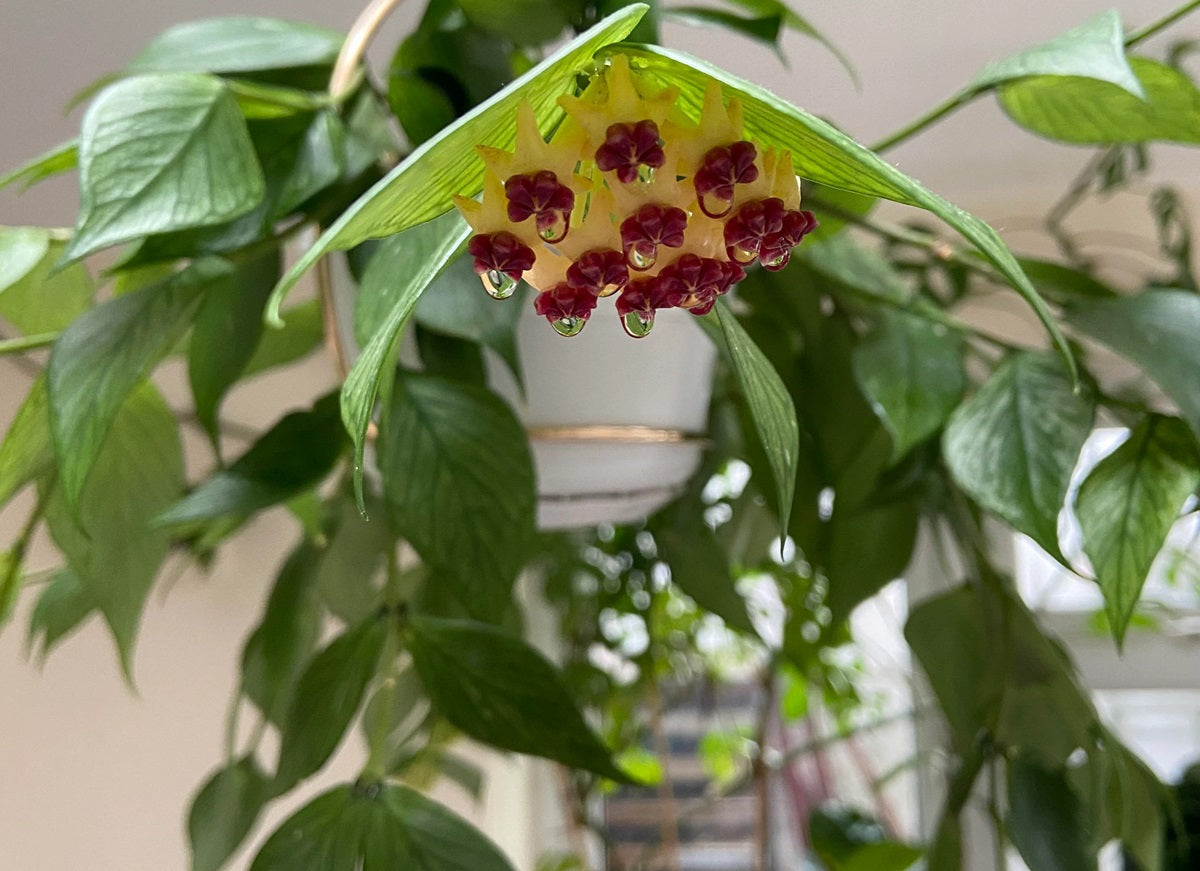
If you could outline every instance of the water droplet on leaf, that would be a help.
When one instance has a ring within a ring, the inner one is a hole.
[[[565,337],[572,337],[578,335],[583,329],[586,324],[586,319],[573,316],[567,316],[550,321],[551,325],[556,332]]]
[[[643,338],[651,332],[655,318],[654,311],[645,312],[635,311],[624,316],[622,323],[626,333],[633,338]]]
[[[490,296],[496,299],[506,299],[512,296],[517,286],[518,282],[506,273],[499,270],[489,270],[485,277],[485,288]]]

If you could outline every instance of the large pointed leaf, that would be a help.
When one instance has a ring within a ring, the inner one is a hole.
[[[505,857],[482,833],[443,806],[401,785],[357,785],[338,787],[320,795],[287,819],[266,841],[250,868],[255,871],[418,871],[514,871]]]
[[[146,235],[214,225],[249,212],[263,200],[265,185],[247,129],[233,96],[218,79],[201,75],[175,73],[132,77],[104,89],[84,116],[79,151],[81,200],[76,232],[66,255],[73,260],[112,245]]]
[[[778,374],[759,348],[754,343],[724,301],[719,301],[714,313],[698,321],[713,338],[734,373],[768,460],[775,485],[780,510],[781,534],[786,535],[794,495],[799,445],[799,427],[793,402]]]
[[[184,271],[138,291],[121,296],[95,308],[78,318],[57,341],[49,361],[47,383],[53,432],[63,488],[70,503],[76,501],[113,420],[127,395],[180,340],[206,290],[230,279],[234,271],[225,261],[198,261]]]
[[[799,176],[823,184],[916,206],[932,212],[972,243],[1000,272],[1035,310],[1073,374],[1075,365],[1071,352],[1053,317],[1003,241],[990,226],[932,192],[830,124],[786,102],[761,87],[683,53],[653,46],[622,46],[621,51],[630,55],[634,69],[682,90],[678,105],[693,119],[700,114],[708,81],[719,81],[726,99],[737,98],[744,104],[745,136],[763,146],[790,151]]]
[[[74,264],[61,269],[56,268],[67,244],[60,239],[52,239],[49,232],[38,228],[14,228],[0,232],[0,316],[27,335],[61,331],[89,306],[95,288],[87,269],[81,264]],[[39,249],[42,253],[35,259],[31,259]]]
[[[426,563],[444,574],[460,602],[477,618],[496,620],[501,616],[517,574],[529,556],[535,528],[536,493],[531,453],[522,426],[504,402],[486,389],[435,376],[412,374],[399,379],[378,448],[385,492],[398,531],[411,543]]]
[[[477,144],[509,149],[515,138],[516,109],[522,101],[528,101],[544,130],[563,115],[555,99],[574,90],[576,75],[587,67],[596,51],[629,35],[648,7],[634,3],[585,32],[497,94],[424,143],[346,211],[305,254],[277,287],[267,316],[274,318],[289,290],[316,261],[330,251],[347,249],[368,239],[386,237],[439,216],[451,208],[453,194],[474,195],[481,190],[485,166],[473,150]]]
[[[252,757],[246,757],[217,770],[202,787],[193,800],[189,811],[187,823],[192,855],[191,871],[218,871],[251,831],[268,796],[267,780]]]
[[[1082,25],[1072,29],[1049,41],[1003,59],[989,63],[974,77],[968,86],[969,90],[980,90],[1003,83],[1034,76],[1062,76],[1085,77],[1097,81],[1110,83],[1139,99],[1143,96],[1141,85],[1131,69],[1124,50],[1124,36],[1119,14],[1114,10],[1108,10]]]
[[[1120,643],[1153,563],[1187,498],[1200,486],[1200,459],[1193,436],[1180,419],[1150,416],[1136,427],[1127,440],[1093,469],[1080,487],[1074,507],[1083,533],[1083,544],[1105,597],[1110,627]]]
[[[230,16],[176,24],[156,38],[129,64],[128,71],[137,73],[160,72],[231,73],[298,67],[332,63],[340,49],[343,39],[341,34],[311,25],[262,17]]]
[[[519,639],[489,625],[465,621],[417,617],[412,620],[411,653],[422,682],[433,704],[457,727],[470,736],[498,748],[552,759],[574,768],[584,769],[624,783],[629,778],[614,765],[609,751],[585,724],[561,676],[539,653]]]
[[[59,643],[78,628],[89,617],[97,611],[97,605],[94,597],[75,572],[68,567],[55,573],[40,594],[30,616],[26,646],[31,655],[43,661]]]
[[[1102,144],[1161,140],[1188,143],[1200,143],[1200,91],[1184,73],[1172,67],[1144,58],[1131,58],[1130,63],[1145,93],[1145,100],[1109,82],[1080,78],[1034,77],[1004,86],[999,93],[1000,105],[1017,123],[1038,134],[1061,141],[1086,144]]]
[[[144,604],[170,544],[167,533],[150,525],[151,519],[177,497],[183,486],[183,458],[175,416],[155,389],[147,383],[131,394],[118,411],[96,456],[92,470],[73,507],[69,507],[61,484],[51,497],[46,514],[52,536],[90,597],[103,613],[115,637],[126,674],[131,672],[131,658]]]
[[[978,503],[1036,541],[1046,551],[1062,561],[1058,543],[1057,520],[1075,464],[1093,425],[1094,403],[1089,392],[1075,392],[1070,379],[1054,358],[1042,354],[1021,353],[1008,357],[976,395],[959,407],[952,416],[943,437],[945,459],[957,483]]]
[[[1031,871],[1086,871],[1097,868],[1095,855],[1087,850],[1087,828],[1090,821],[1068,779],[1066,770],[1050,770],[1019,758],[1008,762],[1008,833]]]
[[[1200,370],[1200,344],[1195,340],[1200,334],[1200,296],[1185,291],[1161,290],[1112,299],[1082,301],[1066,309],[1065,320],[1070,326],[1104,344],[1142,369],[1177,405],[1181,415],[1200,436],[1200,380],[1195,376]]]

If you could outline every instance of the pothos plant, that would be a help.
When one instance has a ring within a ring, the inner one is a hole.
[[[1001,846],[1009,839],[1033,870],[1095,867],[1098,848],[1117,839],[1142,869],[1160,869],[1171,805],[1156,777],[1104,727],[1065,654],[1017,596],[987,522],[1001,521],[1101,588],[1115,642],[1123,640],[1155,556],[1200,483],[1197,291],[1183,201],[1168,187],[1151,197],[1167,268],[1114,288],[1074,243],[1064,218],[1077,203],[1147,174],[1150,141],[1200,143],[1200,95],[1185,67],[1193,42],[1154,60],[1136,49],[1199,4],[1193,1],[1135,32],[1107,12],[1051,41],[990,64],[945,102],[872,148],[748,81],[655,43],[660,16],[685,15],[773,42],[786,27],[820,38],[797,12],[774,0],[738,0],[733,9],[551,0],[431,0],[417,28],[400,43],[384,83],[358,67],[365,35],[396,3],[374,2],[349,40],[312,27],[250,17],[192,22],[167,31],[122,71],[90,88],[80,136],[4,177],[7,186],[77,170],[82,204],[73,231],[25,227],[0,230],[0,352],[30,373],[29,391],[0,448],[0,506],[31,486],[34,507],[0,558],[0,619],[24,596],[34,597],[28,636],[45,654],[92,614],[106,621],[127,672],[147,597],[170,550],[204,564],[257,513],[286,505],[299,527],[243,655],[235,708],[252,704],[279,737],[277,756],[234,742],[187,810],[194,870],[221,868],[270,804],[322,768],[357,718],[370,749],[359,779],[318,796],[266,838],[252,869],[507,869],[507,859],[470,825],[414,788],[439,771],[471,780],[451,746],[458,735],[563,764],[578,822],[602,831],[588,798],[606,785],[649,778],[646,700],[663,685],[712,669],[696,643],[699,622],[713,614],[761,673],[762,719],[803,713],[796,694],[854,705],[853,686],[824,653],[847,642],[850,611],[907,570],[921,527],[954,544],[963,572],[951,590],[913,607],[904,632],[942,710],[952,754],[941,818],[923,844],[900,843],[855,817],[814,816],[809,836],[828,868],[962,867],[961,813],[986,772]],[[597,317],[621,316],[634,342],[663,307],[689,309],[720,351],[708,453],[691,487],[639,528],[553,536],[536,533],[534,469],[522,425],[485,379],[484,346],[513,362],[513,301],[439,317],[465,291],[454,270],[478,273],[469,292],[508,297],[522,280],[538,291],[530,304],[565,336]],[[1098,149],[1046,223],[1061,250],[1054,260],[1015,256],[992,228],[905,175],[879,155],[971,101],[990,95],[1016,124],[1046,139]],[[327,328],[318,302],[287,303],[301,276],[343,255],[357,279],[356,355],[338,391],[284,417],[235,456],[222,439],[221,401],[239,382],[312,352]],[[959,317],[966,302],[1001,285],[1020,295],[1045,327],[1046,348],[1020,347]],[[554,666],[523,639],[514,579],[533,566],[563,618],[564,661]],[[588,658],[595,645],[617,648],[603,613],[634,616],[648,636],[621,681]],[[764,727],[746,739],[729,781],[762,783],[780,763]],[[1130,435],[1071,490],[1071,474],[1097,420],[1125,425]],[[174,416],[151,378],[160,362],[186,357],[194,413]],[[1156,385],[1152,394],[1100,383],[1088,366],[1098,343]],[[751,618],[737,581],[767,578],[783,607],[779,634]],[[210,436],[212,472],[195,482],[183,476],[180,426],[198,426]],[[25,565],[30,542],[44,525],[63,559],[44,574]],[[1068,509],[1083,532],[1082,554],[1060,547],[1057,518]],[[874,216],[879,199],[914,207],[913,222],[895,225]],[[735,460],[751,471],[744,488],[705,487]],[[286,245],[312,225],[322,232],[285,273]],[[406,334],[414,333],[420,366],[396,362]],[[763,869],[772,807],[760,789]],[[88,259],[111,248],[120,253],[98,274]]]

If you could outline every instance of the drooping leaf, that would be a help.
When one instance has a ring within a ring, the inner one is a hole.
[[[481,190],[485,166],[473,150],[476,143],[506,149],[514,142],[516,109],[522,101],[529,101],[540,124],[547,129],[563,115],[555,99],[574,90],[576,74],[587,66],[598,49],[626,37],[646,10],[645,4],[632,4],[575,39],[497,94],[424,143],[345,212],[306,253],[276,288],[268,314],[273,318],[290,289],[315,262],[331,250],[345,250],[369,239],[387,237],[439,216],[451,208],[453,194],[472,196]]]
[[[68,567],[56,572],[40,594],[30,617],[26,646],[32,656],[42,661],[48,657],[53,648],[75,630],[90,616],[97,611],[97,604],[94,597],[76,574]]]
[[[1086,764],[1072,775],[1072,782],[1092,816],[1088,823],[1093,847],[1098,848],[1113,839],[1120,840],[1125,850],[1137,860],[1139,869],[1154,871],[1182,870],[1187,864],[1167,861],[1173,854],[1169,840],[1163,836],[1168,827],[1168,794],[1156,775],[1133,753],[1109,735],[1103,752],[1090,754]]]
[[[367,432],[381,386],[390,368],[394,366],[398,339],[414,310],[418,299],[424,290],[458,254],[470,233],[469,228],[459,219],[456,230],[442,235],[427,252],[427,256],[416,271],[398,276],[394,290],[394,302],[351,368],[344,381],[341,394],[342,420],[354,444],[354,481],[360,509],[364,507],[362,486]]]
[[[20,489],[51,471],[55,465],[44,376],[39,376],[34,382],[0,445],[0,507],[4,506]]]
[[[213,444],[219,447],[220,439],[218,419],[220,406],[227,391],[241,376],[255,352],[263,330],[261,311],[280,270],[280,254],[276,249],[260,257],[239,265],[231,280],[222,282],[207,293],[196,315],[188,350],[188,373],[198,419],[208,432]]]
[[[1123,636],[1151,567],[1183,505],[1200,485],[1200,458],[1193,435],[1181,420],[1153,415],[1143,420],[1117,449],[1098,464],[1081,484],[1074,507],[1083,533],[1083,544],[1105,598],[1110,626],[1119,644]]]
[[[563,4],[554,0],[458,0],[457,4],[472,23],[509,38],[519,45],[536,45],[550,41],[565,29],[567,19]]]
[[[1094,403],[1089,392],[1074,392],[1069,376],[1053,357],[1034,353],[1020,353],[1009,357],[973,397],[955,410],[944,433],[943,446],[946,462],[957,483],[978,503],[1036,541],[1048,553],[1062,561],[1058,543],[1057,518],[1064,501],[1073,468],[1093,425]]]
[[[367,684],[375,673],[387,630],[383,621],[373,618],[347,631],[329,644],[311,660],[300,677],[281,730],[281,748],[272,789],[273,794],[280,794],[321,768],[336,749],[361,704]]]
[[[532,459],[524,429],[505,403],[486,389],[434,376],[414,374],[400,377],[378,446],[386,498],[397,528],[431,567],[444,573],[459,601],[477,618],[495,620],[502,616],[514,580],[529,554],[535,527],[536,496]]]
[[[64,493],[70,503],[75,504],[111,425],[128,394],[180,340],[205,293],[232,279],[233,270],[225,261],[203,260],[162,281],[97,306],[74,321],[55,344],[48,367],[47,382],[52,428]]]
[[[253,862],[250,871],[350,871],[392,871],[411,868],[423,871],[514,871],[501,852],[481,832],[445,808],[405,786],[377,785],[341,786],[320,795],[286,820],[267,840]]]
[[[1000,272],[1033,308],[1074,375],[1074,359],[1053,317],[1005,244],[990,226],[938,196],[831,125],[786,102],[761,87],[687,55],[656,46],[623,46],[620,50],[630,56],[632,67],[662,84],[680,87],[681,95],[678,104],[689,117],[699,117],[708,81],[719,81],[726,99],[738,98],[744,106],[745,136],[761,145],[791,152],[797,174],[812,181],[862,194],[880,197],[930,210],[973,244]]]
[[[881,308],[875,329],[854,350],[853,365],[858,381],[893,440],[892,460],[896,461],[940,429],[959,401],[966,386],[966,376],[961,357],[961,338],[946,328],[913,314]]]
[[[760,16],[780,16],[785,27],[812,38],[829,50],[847,72],[857,88],[859,84],[859,77],[853,66],[840,49],[815,28],[790,5],[782,0],[726,0]],[[637,40],[645,43],[649,40]]]
[[[922,854],[920,849],[889,839],[885,830],[874,818],[852,808],[826,805],[813,811],[809,819],[809,828],[814,850],[829,871],[904,871],[913,865]]]
[[[214,772],[197,793],[191,804],[187,822],[192,858],[191,871],[218,871],[248,835],[269,795],[267,778],[260,770],[252,757],[245,757]]]
[[[66,257],[74,260],[109,246],[146,235],[216,225],[252,211],[262,201],[266,187],[247,130],[233,96],[219,80],[209,76],[181,73],[130,77],[107,88],[93,102],[84,118],[79,148],[80,214]]]
[[[827,548],[824,554],[817,554],[828,582],[825,604],[830,610],[834,624],[847,620],[856,606],[877,593],[888,583],[901,575],[909,564],[915,546],[920,516],[920,504],[914,497],[884,501],[876,497],[863,506],[838,506],[836,497],[828,527]]]
[[[341,34],[311,25],[262,17],[232,16],[175,24],[149,44],[129,65],[128,71],[134,73],[186,72],[191,73],[235,73],[331,64],[339,52],[343,39]]]
[[[741,16],[722,9],[699,6],[677,6],[664,9],[663,13],[666,18],[690,24],[719,26],[740,34],[774,49],[778,49],[783,25],[783,16],[780,12],[752,17]]]
[[[218,470],[198,487],[157,518],[156,524],[171,527],[188,527],[222,517],[244,518],[260,510],[286,501],[316,485],[327,476],[341,454],[344,438],[339,419],[337,394],[332,393],[316,401],[311,410],[288,413],[228,468]]]
[[[33,230],[34,238],[23,232],[28,228],[16,228],[0,236],[0,302],[0,315],[27,336],[61,331],[89,307],[95,287],[88,271],[82,264],[74,264],[62,269],[56,268],[66,246],[64,241],[49,238],[45,231]],[[30,264],[30,258],[37,246],[42,249],[42,256]],[[3,247],[5,237],[10,243]]]
[[[775,369],[751,339],[724,301],[719,301],[714,315],[708,315],[698,321],[711,336],[734,373],[769,463],[780,508],[781,529],[786,533],[794,494],[799,443],[799,427],[793,402]]]
[[[78,163],[78,140],[72,140],[59,145],[0,176],[0,190],[12,184],[20,182],[24,190],[45,179],[74,169]]]
[[[1089,21],[1048,41],[987,65],[968,84],[968,90],[980,90],[1006,83],[1037,76],[1062,77],[1082,77],[1093,81],[1109,83],[1138,99],[1143,96],[1142,88],[1125,55],[1124,35],[1119,14],[1114,10],[1107,10]]]
[[[389,551],[395,544],[382,506],[372,504],[368,513],[371,519],[364,518],[357,509],[352,497],[347,496],[335,502],[332,517],[326,524],[325,535],[328,543],[320,554],[316,570],[316,589],[321,600],[333,615],[350,624],[362,621],[379,607],[381,594],[379,579]]]
[[[1026,257],[1021,259],[1022,268],[1042,293],[1052,301],[1064,304],[1081,301],[1081,298],[1106,299],[1116,295],[1115,291],[1100,281],[1091,273],[1070,267],[1057,262]]]
[[[1080,302],[1068,308],[1064,316],[1067,323],[1075,329],[1101,342],[1142,369],[1177,405],[1181,415],[1196,433],[1200,435],[1200,385],[1194,375],[1200,368],[1200,347],[1194,339],[1200,332],[1200,296],[1184,291],[1160,290],[1107,300]]]
[[[1200,91],[1186,75],[1178,70],[1146,58],[1130,58],[1130,64],[1145,93],[1145,99],[1107,82],[1082,78],[1034,77],[1003,86],[998,94],[1001,106],[1015,122],[1037,134],[1060,141],[1084,144],[1105,144],[1123,142],[1169,141],[1187,143],[1200,143]]]
[[[1008,796],[1009,816],[1007,830],[1012,841],[1031,871],[1086,871],[1097,867],[1095,854],[1087,850],[1087,825],[1086,812],[1072,788],[1065,770],[1049,770],[1022,758],[1008,761]]]
[[[672,582],[704,609],[722,618],[729,627],[753,634],[754,628],[747,612],[745,600],[737,593],[728,558],[713,533],[697,514],[694,518],[678,510],[670,522],[653,530],[660,557],[669,566]]]
[[[561,676],[547,660],[522,641],[492,626],[466,621],[416,617],[411,622],[411,651],[419,676],[433,704],[457,727],[468,735],[500,749],[544,757],[626,783],[629,778],[614,765],[609,751],[585,724]]]
[[[183,485],[183,461],[177,423],[170,408],[151,385],[145,384],[132,392],[116,412],[85,483],[73,502],[66,498],[64,482],[57,486],[47,506],[46,517],[53,539],[112,630],[126,675],[131,674],[132,654],[144,605],[170,543],[164,531],[151,527],[151,519],[179,496]]]

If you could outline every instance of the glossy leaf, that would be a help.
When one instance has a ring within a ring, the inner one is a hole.
[[[1049,41],[1000,60],[989,63],[968,84],[968,90],[978,90],[1034,76],[1085,77],[1094,81],[1111,83],[1139,100],[1143,95],[1142,88],[1125,55],[1124,35],[1119,14],[1114,10],[1109,10]]]
[[[999,93],[1000,105],[1015,122],[1037,134],[1060,141],[1084,144],[1105,144],[1121,142],[1144,142],[1161,140],[1186,143],[1200,143],[1200,91],[1185,74],[1173,68],[1145,58],[1131,58],[1130,63],[1145,92],[1144,100],[1113,84],[1084,78],[1035,77],[1004,86]]]
[[[220,438],[218,415],[225,394],[239,379],[254,354],[263,331],[261,311],[280,270],[279,251],[271,251],[263,256],[240,265],[230,281],[222,282],[207,293],[196,315],[188,350],[188,372],[197,418],[207,431],[214,445],[219,446]]]
[[[471,737],[498,748],[552,759],[573,768],[584,769],[623,783],[629,780],[614,764],[609,751],[588,728],[561,676],[547,660],[522,641],[492,626],[466,621],[416,617],[412,619],[410,651],[423,685],[433,704],[454,725]]]
[[[65,256],[73,260],[115,244],[147,235],[219,224],[251,211],[262,201],[266,187],[245,123],[230,92],[218,79],[201,75],[173,73],[133,77],[106,88],[93,102],[83,120],[79,151],[81,202],[76,232]]]
[[[269,794],[267,789],[268,783],[252,757],[246,757],[216,771],[204,784],[194,798],[190,807],[187,824],[192,857],[191,871],[218,871],[249,834]]]
[[[1200,435],[1200,384],[1194,375],[1200,370],[1200,346],[1194,339],[1200,332],[1200,296],[1184,291],[1161,290],[1108,300],[1089,301],[1071,306],[1065,313],[1065,321],[1076,330],[1099,341],[1142,369],[1177,405],[1181,415],[1196,433]]]
[[[183,486],[183,457],[175,416],[152,385],[145,384],[130,394],[118,410],[99,451],[85,485],[70,505],[61,483],[47,505],[46,517],[53,539],[112,629],[126,674],[131,674],[132,654],[145,602],[171,543],[164,531],[151,527],[150,520],[178,496]]]
[[[552,40],[566,28],[567,20],[562,3],[555,0],[456,0],[467,19],[477,25],[501,35],[520,45],[538,45]]]
[[[337,394],[330,394],[316,402],[311,410],[288,413],[228,468],[218,470],[198,487],[156,519],[157,524],[173,527],[186,527],[223,517],[243,518],[263,509],[284,502],[317,485],[326,477],[341,454],[344,436],[339,423]]]
[[[627,36],[647,9],[644,4],[633,4],[576,38],[533,69],[413,151],[410,156],[357,201],[321,236],[277,286],[268,316],[274,317],[289,290],[318,259],[333,250],[345,250],[369,239],[387,237],[441,215],[451,208],[453,194],[472,196],[481,190],[485,167],[473,148],[478,144],[508,149],[514,143],[516,107],[527,100],[545,130],[562,116],[556,97],[574,91],[576,74],[585,69],[598,49]]]
[[[853,364],[856,377],[872,407],[892,437],[892,460],[896,461],[940,429],[961,398],[966,386],[966,374],[961,357],[961,340],[958,335],[915,314],[881,309],[877,314],[877,327],[854,349]]]
[[[44,476],[54,469],[54,456],[50,430],[49,412],[44,377],[37,377],[0,444],[0,507],[4,506],[24,486]]]
[[[1007,829],[1012,842],[1031,871],[1086,871],[1097,867],[1095,854],[1088,851],[1086,829],[1089,822],[1087,812],[1072,789],[1065,770],[1048,770],[1021,758],[1008,761],[1008,796],[1009,816]]]
[[[393,871],[410,868],[425,871],[514,871],[501,852],[482,833],[443,806],[403,786],[383,785],[341,786],[320,795],[287,819],[267,840],[253,862],[250,871],[352,871]]]
[[[171,27],[148,45],[129,65],[128,71],[135,73],[155,72],[234,73],[289,68],[332,63],[341,47],[343,35],[310,25],[262,17],[232,16],[182,23]]]
[[[69,502],[75,504],[112,423],[127,396],[183,336],[205,293],[232,279],[233,269],[224,261],[197,261],[185,270],[155,284],[104,303],[76,319],[55,344],[48,366],[47,385],[56,453],[64,492]]]
[[[384,644],[386,629],[383,621],[372,618],[338,637],[314,657],[301,675],[281,730],[281,748],[272,791],[279,795],[321,768],[337,748],[362,702],[365,689],[375,672]]]
[[[454,215],[457,230],[439,235],[416,270],[396,277],[393,289],[394,301],[349,371],[344,381],[341,393],[341,409],[343,422],[354,444],[354,482],[360,509],[364,508],[363,485],[364,461],[367,432],[381,385],[395,363],[397,345],[401,332],[411,316],[422,292],[458,254],[470,234],[469,227]]]
[[[78,141],[72,140],[57,146],[14,169],[0,176],[0,189],[19,182],[24,190],[50,177],[75,169],[78,164]]]
[[[379,443],[379,459],[384,481],[384,492],[397,529],[431,567],[445,575],[457,598],[475,618],[496,620],[503,614],[514,579],[530,554],[535,528],[536,495],[532,459],[524,429],[506,404],[489,390],[438,377],[414,374],[400,377]]]
[[[1057,360],[1043,354],[1021,353],[1009,357],[994,373],[985,385],[953,413],[942,440],[946,462],[957,483],[978,503],[1036,541],[1047,552],[1062,561],[1058,543],[1057,520],[1081,448],[1092,429],[1095,405],[1089,393],[1074,391],[1069,377]]]
[[[0,289],[0,315],[24,334],[31,335],[61,331],[90,306],[94,290],[94,284],[86,268],[80,264],[72,264],[64,268],[57,268],[67,243],[50,237],[45,231],[32,229],[32,239],[26,228],[15,228],[0,235]],[[39,259],[30,263],[31,254],[40,247],[43,252]]]
[[[775,369],[745,331],[724,301],[719,301],[714,313],[698,321],[713,338],[726,361],[733,371],[769,463],[777,496],[782,530],[787,531],[794,493],[799,444],[799,427],[793,402]]]
[[[1109,623],[1119,643],[1122,639],[1152,565],[1186,501],[1200,486],[1200,458],[1194,437],[1181,420],[1150,415],[1137,426],[1123,444],[1097,464],[1080,486],[1074,507],[1083,535],[1083,544],[1105,597]]]
[[[966,238],[990,261],[1034,309],[1073,374],[1075,362],[1054,318],[1008,248],[990,226],[943,199],[826,122],[786,102],[761,87],[680,52],[652,46],[623,46],[621,50],[630,56],[633,67],[661,83],[682,89],[678,105],[691,118],[699,117],[708,80],[720,82],[726,99],[738,98],[744,106],[745,135],[762,146],[790,151],[797,174],[812,181],[862,194],[877,196],[929,210]]]
[[[67,567],[55,573],[40,594],[30,616],[26,646],[32,656],[43,662],[57,645],[78,628],[90,616],[97,611],[97,604],[94,597],[75,572]]]

